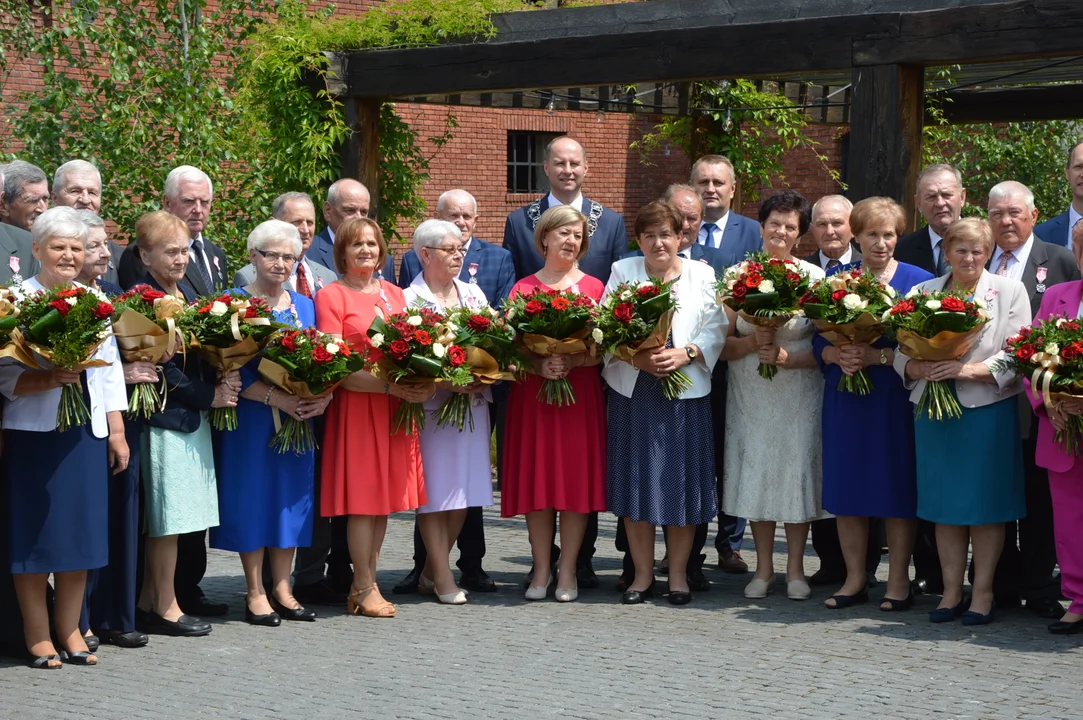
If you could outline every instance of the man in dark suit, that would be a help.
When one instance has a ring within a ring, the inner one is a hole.
[[[719,155],[707,155],[698,159],[692,166],[690,182],[700,195],[704,206],[704,214],[697,242],[721,251],[723,265],[728,267],[744,260],[747,254],[763,249],[760,227],[757,222],[730,210],[736,187],[736,179],[733,165],[726,157]]]
[[[36,262],[33,257],[31,234],[25,230],[5,223],[0,223],[0,285],[6,286],[20,284],[23,280],[36,274]],[[6,199],[5,185],[5,165],[0,165],[0,203]]]
[[[1083,218],[1083,141],[1075,145],[1070,152],[1065,170],[1066,177],[1073,196],[1073,200],[1065,212],[1035,227],[1034,234],[1043,241],[1072,248],[1071,235],[1072,230]]]
[[[100,173],[94,165],[84,160],[73,160],[65,163],[56,169],[53,176],[52,199],[54,206],[66,206],[81,210],[88,210],[96,216],[101,216],[102,182]],[[116,285],[120,285],[117,268],[125,248],[108,239],[111,258],[107,271],[101,275],[100,280]]]
[[[938,276],[945,274],[948,266],[940,249],[942,235],[951,224],[960,218],[966,195],[958,169],[946,164],[934,164],[923,170],[918,176],[915,195],[916,204],[926,222],[926,227],[904,236],[897,243],[894,254],[896,260],[919,267]]]
[[[1064,611],[1059,602],[1060,586],[1054,572],[1057,562],[1053,530],[1052,504],[1046,470],[1036,466],[1037,423],[1025,395],[1020,395],[1020,421],[1023,437],[1026,492],[1026,516],[1018,521],[1018,548],[1016,544],[1017,522],[1008,523],[1004,547],[993,583],[998,607],[1017,606],[1022,598],[1029,610],[1043,618],[1059,619]],[[1024,184],[1006,180],[994,186],[989,192],[988,211],[996,246],[988,267],[991,272],[1024,282],[1030,298],[1032,314],[1036,314],[1046,289],[1055,284],[1079,279],[1081,275],[1073,254],[1067,248],[1039,240],[1033,230],[1039,212],[1034,206],[1034,195]]]
[[[810,231],[818,247],[818,251],[800,259],[818,266],[826,272],[840,266],[856,262],[861,259],[861,252],[854,239],[849,223],[849,217],[853,204],[842,195],[828,195],[820,198],[813,206]]]
[[[473,232],[479,213],[476,199],[465,190],[453,189],[442,194],[437,202],[436,215],[439,219],[451,222],[460,230],[465,253],[459,279],[478,286],[495,308],[508,296],[516,280],[513,260],[507,250],[473,236]],[[460,586],[474,591],[491,592],[496,590],[495,583],[482,567],[485,550],[485,543],[482,508],[470,507],[457,540],[460,556],[457,564],[461,572]],[[397,595],[416,592],[420,574],[428,555],[415,520],[414,539],[414,566],[410,573],[392,589]],[[422,270],[416,251],[411,249],[403,256],[398,278],[399,287],[407,288]],[[496,405],[498,388],[494,387],[494,405]],[[491,407],[494,417],[499,414]]]
[[[504,234],[503,247],[512,254],[517,280],[531,275],[543,267],[544,260],[533,245],[534,229],[542,214],[551,207],[570,204],[587,217],[590,242],[588,252],[579,262],[579,269],[604,283],[608,281],[612,264],[628,251],[627,230],[621,215],[584,196],[581,190],[588,168],[585,151],[579,143],[570,137],[562,136],[551,141],[544,151],[544,170],[550,184],[550,193],[508,215]]]
[[[340,224],[345,220],[351,218],[369,218],[371,203],[370,191],[361,183],[351,178],[341,178],[329,187],[323,209],[325,227],[315,237],[306,255],[310,260],[337,272],[333,251],[335,234]],[[384,267],[376,276],[394,284],[395,281],[394,258],[389,249]]]

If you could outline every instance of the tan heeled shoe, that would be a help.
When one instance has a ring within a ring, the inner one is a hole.
[[[378,588],[375,583],[363,589],[357,589],[352,586],[347,599],[347,613],[354,615],[362,615],[367,617],[382,618],[387,618],[394,617],[396,613],[395,605],[387,601],[373,609],[368,609],[363,606],[361,602],[361,597],[369,594]]]

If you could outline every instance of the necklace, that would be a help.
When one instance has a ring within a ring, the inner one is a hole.
[[[882,270],[878,271],[870,269],[874,274],[877,280],[882,284],[886,285],[893,274],[894,267],[892,266],[893,260],[889,260],[889,261]]]
[[[380,288],[379,280],[373,277],[364,285],[357,285],[351,282],[348,275],[344,275],[340,279],[341,282],[349,288],[355,291],[370,294],[377,292],[376,288]]]

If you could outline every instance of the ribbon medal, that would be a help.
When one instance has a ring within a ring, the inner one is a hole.
[[[1040,267],[1036,269],[1036,278],[1038,282],[1035,289],[1037,293],[1044,293],[1047,288],[1044,282],[1048,273],[1048,269],[1045,267]]]
[[[477,281],[476,277],[479,267],[478,263],[470,263],[468,268],[468,272],[470,276],[469,282],[476,285]]]

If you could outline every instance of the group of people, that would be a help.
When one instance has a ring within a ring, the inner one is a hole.
[[[906,611],[918,592],[942,594],[930,620],[985,624],[1015,596],[1065,634],[1083,630],[1083,547],[1072,530],[1083,515],[1077,464],[1050,440],[1075,405],[1049,407],[997,364],[1007,339],[1035,317],[1082,313],[1083,143],[1073,148],[1065,171],[1075,196],[1070,210],[1037,228],[1033,194],[1019,182],[1003,181],[988,193],[989,220],[959,218],[966,195],[958,170],[938,164],[920,174],[914,196],[928,226],[905,237],[906,215],[893,199],[824,197],[814,205],[789,189],[765,197],[756,223],[731,209],[736,180],[731,162],[715,154],[695,161],[690,178],[636,213],[632,251],[622,216],[581,194],[589,163],[581,143],[563,136],[548,145],[543,161],[551,192],[508,216],[502,246],[474,237],[479,205],[465,189],[445,192],[396,268],[362,183],[346,178],[331,184],[322,211],[326,229],[316,235],[316,208],[309,195],[286,192],[247,238],[248,264],[229,278],[225,251],[204,236],[214,199],[211,179],[196,167],[179,166],[166,177],[161,209],[139,218],[127,249],[108,241],[101,215],[102,179],[92,164],[76,159],[57,169],[52,180],[25,161],[0,166],[0,244],[10,252],[0,282],[27,290],[78,285],[109,296],[141,283],[184,301],[223,291],[265,300],[280,323],[330,333],[364,349],[372,321],[418,305],[437,311],[491,306],[536,289],[568,291],[599,303],[623,281],[671,281],[679,304],[666,345],[628,360],[587,354],[534,357],[523,380],[489,386],[400,385],[360,370],[323,399],[300,399],[265,382],[253,365],[222,374],[192,355],[154,364],[122,361],[111,338],[96,352],[103,365],[82,373],[0,364],[4,432],[0,474],[0,601],[6,617],[22,617],[20,636],[35,668],[96,663],[99,642],[138,648],[151,633],[194,637],[212,632],[203,619],[228,613],[200,590],[209,546],[238,553],[246,584],[245,619],[259,626],[317,619],[309,605],[346,603],[348,612],[383,619],[397,614],[375,580],[389,514],[415,510],[414,568],[394,589],[458,606],[497,587],[482,566],[485,548],[481,509],[493,503],[489,436],[496,430],[501,516],[526,516],[533,564],[524,581],[525,599],[570,602],[599,581],[592,567],[600,511],[617,515],[621,602],[637,605],[658,592],[656,573],[668,573],[668,602],[682,606],[710,585],[703,573],[709,521],[718,518],[718,567],[730,573],[748,572],[740,550],[747,522],[758,561],[744,596],[760,600],[775,591],[774,533],[783,522],[787,541],[785,592],[794,601],[811,598],[811,584],[838,584],[824,605],[837,610],[869,601],[870,576],[886,543],[890,573],[880,610]],[[927,362],[908,358],[887,340],[834,348],[801,316],[773,329],[751,325],[715,297],[714,281],[727,268],[757,250],[794,263],[814,281],[846,268],[869,271],[896,291],[949,289],[986,302],[990,318],[977,343],[959,361]],[[398,404],[413,401],[434,412],[453,393],[467,393],[473,421],[462,429],[433,422],[412,433],[391,431]],[[314,425],[320,449],[282,456],[268,446],[277,412]],[[913,413],[927,381],[951,381],[963,417],[939,423]],[[159,380],[169,387],[167,405],[144,422],[125,417],[126,385]],[[91,423],[61,433],[56,427],[56,403],[67,384],[80,384],[89,402]],[[542,381],[570,382],[576,402],[559,407],[538,398]],[[838,391],[840,377],[866,369],[875,389],[866,397]],[[236,407],[238,430],[212,432],[208,411]],[[690,381],[676,400],[665,397],[662,379],[679,369]],[[806,579],[803,558],[810,528],[822,570]],[[800,259],[793,254],[810,229],[818,251]],[[968,545],[973,547],[971,595],[963,597]],[[665,533],[666,557],[655,563],[658,525]],[[769,383],[756,370],[763,362],[779,369]],[[449,559],[458,544],[458,581]]]

